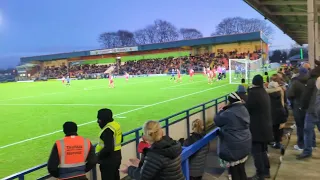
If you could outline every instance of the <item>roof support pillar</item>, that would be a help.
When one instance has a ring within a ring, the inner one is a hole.
[[[320,51],[319,47],[320,49],[319,42],[319,29],[318,16],[316,17],[315,28],[315,58],[316,60],[320,60],[319,57],[320,59]]]
[[[315,66],[314,59],[315,61],[315,17],[317,17],[317,11],[316,7],[315,0],[307,0],[307,4],[308,18],[307,16],[308,22],[308,51],[309,61],[311,68],[314,68]]]

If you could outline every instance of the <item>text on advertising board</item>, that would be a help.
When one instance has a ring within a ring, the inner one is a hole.
[[[121,48],[107,49],[100,50],[90,51],[90,55],[96,55],[107,54],[116,53],[125,52],[138,51],[138,47],[137,46],[135,47],[125,47]]]

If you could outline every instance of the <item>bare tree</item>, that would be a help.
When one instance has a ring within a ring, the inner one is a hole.
[[[118,36],[120,41],[120,46],[123,47],[133,46],[136,45],[136,41],[135,40],[134,35],[133,33],[126,30],[118,30],[117,33]]]
[[[157,43],[159,42],[157,38],[157,27],[154,25],[150,25],[145,28],[145,32],[150,44],[153,43]]]
[[[249,19],[238,17],[234,17],[232,18],[226,18],[221,21],[216,27],[214,33],[213,31],[212,36],[217,35],[226,35],[244,33],[254,32],[261,31],[270,38],[274,34],[274,30],[271,26],[270,27],[266,21],[254,18]]]
[[[179,31],[180,34],[184,40],[193,39],[202,38],[203,36],[203,35],[199,30],[192,28],[181,28]]]
[[[110,48],[123,47],[132,46],[136,45],[136,42],[134,38],[134,34],[133,33],[126,30],[119,30],[116,32],[107,32],[100,34],[98,40],[102,47],[106,48]]]
[[[134,33],[136,42],[141,45],[146,44],[158,43],[157,38],[156,36],[157,32],[156,27],[154,25],[150,25],[146,27],[146,28],[138,30]]]
[[[118,34],[115,32],[103,32],[105,33],[100,34],[98,38],[98,40],[102,47],[107,48],[112,48],[119,47],[121,44]]]
[[[163,43],[161,42],[166,42],[178,40],[179,36],[177,29],[173,24],[167,21],[163,20],[155,20],[154,25],[156,29],[156,35],[158,42]]]

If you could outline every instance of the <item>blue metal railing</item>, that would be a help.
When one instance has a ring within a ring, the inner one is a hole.
[[[227,102],[227,95],[220,97],[204,103],[190,108],[175,114],[159,120],[160,123],[164,123],[163,128],[165,128],[166,135],[169,135],[169,127],[174,124],[186,119],[187,131],[187,137],[190,133],[190,124],[189,117],[202,111],[202,118],[204,122],[204,128],[207,129],[205,121],[206,119],[206,115],[205,110],[214,106],[215,106],[215,112],[218,113],[218,105],[221,103]],[[187,179],[189,178],[188,173],[189,166],[188,165],[188,158],[203,146],[209,142],[216,137],[217,128],[211,132],[205,136],[203,141],[196,142],[196,143],[188,147],[184,148],[182,155],[182,164],[184,173]],[[25,170],[4,178],[3,180],[11,180],[15,179],[24,180],[25,176],[38,170],[45,168],[48,165],[45,163],[40,165],[39,165],[29,169]],[[142,128],[140,127],[132,130],[123,134],[123,137],[130,136],[134,134],[135,137],[130,139],[121,144],[123,146],[130,143],[135,141],[137,146],[141,137]],[[96,168],[92,169],[91,180],[97,180]],[[38,180],[44,180],[50,177],[50,175],[46,175],[37,179]],[[139,158],[141,157],[136,148],[136,157]],[[174,118],[179,117],[181,118],[171,121],[169,120]]]
[[[189,158],[194,154],[200,149],[208,144],[214,139],[218,136],[218,132],[220,129],[218,128],[216,128],[210,132],[200,140],[191,145],[187,147],[184,147],[183,150],[182,155],[181,153],[182,167],[183,173],[186,178],[186,180],[189,180],[190,175],[189,174]]]

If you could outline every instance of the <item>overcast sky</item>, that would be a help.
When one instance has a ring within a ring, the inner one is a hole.
[[[142,28],[156,19],[161,19],[169,21],[178,27],[196,28],[202,32],[204,36],[208,36],[213,32],[215,27],[223,18],[230,17],[239,16],[247,18],[255,18],[264,19],[261,15],[241,0],[203,0],[199,1],[189,0],[164,0],[160,1],[142,0],[133,1],[129,0],[118,1],[114,0],[31,0],[24,1],[20,0],[0,0],[0,68],[5,68],[9,66],[13,66],[18,63],[21,56],[29,56],[43,54],[48,54],[62,52],[68,52],[76,50],[88,50],[100,47],[96,39],[100,33],[106,31],[115,31],[119,29],[124,29],[132,31]],[[276,31],[272,45],[275,48],[289,48],[294,42],[274,25]]]

